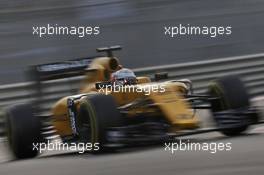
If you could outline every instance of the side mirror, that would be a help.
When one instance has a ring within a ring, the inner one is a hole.
[[[162,80],[170,78],[169,77],[167,72],[161,72],[159,73],[155,73],[154,78],[155,81],[159,81]]]

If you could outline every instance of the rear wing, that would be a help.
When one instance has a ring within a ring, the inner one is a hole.
[[[30,71],[30,76],[31,80],[36,81],[44,81],[58,79],[67,78],[82,75],[87,71],[89,70],[85,69],[89,66],[93,59],[103,56],[99,55],[97,56],[90,57],[86,58],[83,58],[65,61],[46,64],[38,65],[31,67],[29,73]],[[112,47],[96,48],[97,52],[106,52],[107,56],[109,57],[113,57],[113,51],[121,50],[122,46],[110,46]]]
[[[95,57],[84,58],[72,60],[65,61],[52,63],[33,66],[32,66],[29,71],[30,79],[34,81],[45,81],[57,79],[67,78],[81,75],[85,74],[87,66],[88,68],[93,59],[94,59],[101,56],[93,56]]]
[[[73,77],[84,75],[87,71],[87,69],[91,63],[93,59],[94,59],[101,56],[93,56],[95,57],[84,58],[66,61],[38,65],[30,67],[28,71],[28,77],[32,83],[32,86],[30,86],[30,91],[33,98],[33,102],[36,112],[40,112],[42,111],[41,107],[43,103],[45,103],[44,97],[48,95],[54,96],[52,95],[54,93],[56,97],[56,92],[51,92],[47,93],[45,89],[51,85],[56,82],[49,82],[49,80],[58,80]],[[71,85],[70,81],[67,86],[71,87]],[[70,89],[69,92],[70,94]]]

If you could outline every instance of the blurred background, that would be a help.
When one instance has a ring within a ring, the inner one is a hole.
[[[40,0],[36,1],[30,0],[2,0],[0,3],[0,36],[1,40],[0,45],[0,83],[2,84],[26,81],[23,72],[27,65],[36,64],[96,55],[95,48],[103,46],[116,45],[118,44],[123,46],[124,50],[118,54],[121,60],[124,65],[132,68],[161,65],[176,63],[220,58],[223,57],[264,52],[264,35],[262,34],[264,26],[263,20],[264,16],[264,1],[260,0],[220,0],[129,0]],[[190,36],[170,38],[164,35],[164,26],[176,26],[180,24],[186,24],[202,26],[232,26],[232,35],[224,36],[213,38],[202,36]],[[45,36],[40,38],[33,34],[32,26],[45,26],[48,24],[56,24],[64,26],[100,26],[100,35],[81,38],[74,36]]]

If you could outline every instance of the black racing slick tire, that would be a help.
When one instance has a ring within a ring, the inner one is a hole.
[[[96,94],[87,97],[83,100],[81,101],[79,114],[80,114],[79,118],[81,118],[81,122],[89,125],[89,130],[86,131],[90,133],[87,135],[87,140],[89,140],[94,146],[94,144],[98,144],[100,149],[92,152],[103,152],[107,150],[110,150],[105,146],[109,143],[108,139],[107,132],[109,128],[118,127],[122,126],[123,124],[123,119],[113,96],[110,95]]]
[[[228,76],[227,77],[223,77],[217,80],[212,82],[209,86],[209,93],[212,97],[216,97],[218,99],[211,100],[211,109],[217,125],[223,127],[223,123],[223,117],[217,118],[215,114],[222,111],[234,110],[247,109],[250,105],[249,99],[250,99],[247,91],[243,83],[238,76]],[[235,125],[235,127],[228,127],[224,129],[220,131],[225,135],[230,136],[238,135],[245,131],[248,127],[250,125],[246,123],[248,122],[243,122],[244,119],[245,121],[245,116],[240,115],[242,116],[235,116],[240,118],[237,120],[239,120],[241,124],[242,125]],[[224,121],[228,123],[228,118],[226,121]]]
[[[38,155],[39,151],[36,149],[34,149],[33,143],[36,144],[41,140],[41,125],[40,120],[38,117],[34,116],[32,105],[28,104],[22,104],[20,105],[16,105],[6,109],[5,115],[6,117],[6,130],[8,141],[9,146],[11,151],[17,159],[33,158],[34,157]]]

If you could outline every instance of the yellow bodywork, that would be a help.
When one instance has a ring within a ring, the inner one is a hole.
[[[199,123],[189,103],[185,100],[183,95],[187,92],[187,88],[184,83],[168,81],[160,83],[156,82],[151,82],[150,78],[146,77],[138,77],[137,85],[133,85],[133,91],[128,89],[132,87],[127,86],[122,92],[108,91],[100,91],[95,88],[95,83],[109,80],[111,74],[121,68],[117,58],[107,57],[102,57],[94,60],[87,70],[87,74],[80,89],[80,94],[72,96],[68,96],[61,99],[52,107],[53,124],[57,130],[57,131],[60,136],[67,136],[72,135],[72,131],[68,112],[67,101],[69,97],[82,96],[82,94],[97,93],[104,93],[108,95],[112,95],[115,99],[118,105],[121,106],[128,104],[139,99],[146,99],[152,101],[154,105],[150,107],[141,106],[141,107],[131,109],[127,115],[130,117],[135,117],[141,114],[150,117],[161,116],[165,118],[171,126],[171,131],[176,132],[183,129],[193,129],[197,128]],[[150,89],[154,86],[163,87],[162,91],[147,91],[143,89]],[[79,110],[80,103],[84,97],[76,101],[76,109]],[[139,89],[141,90],[134,90]]]

